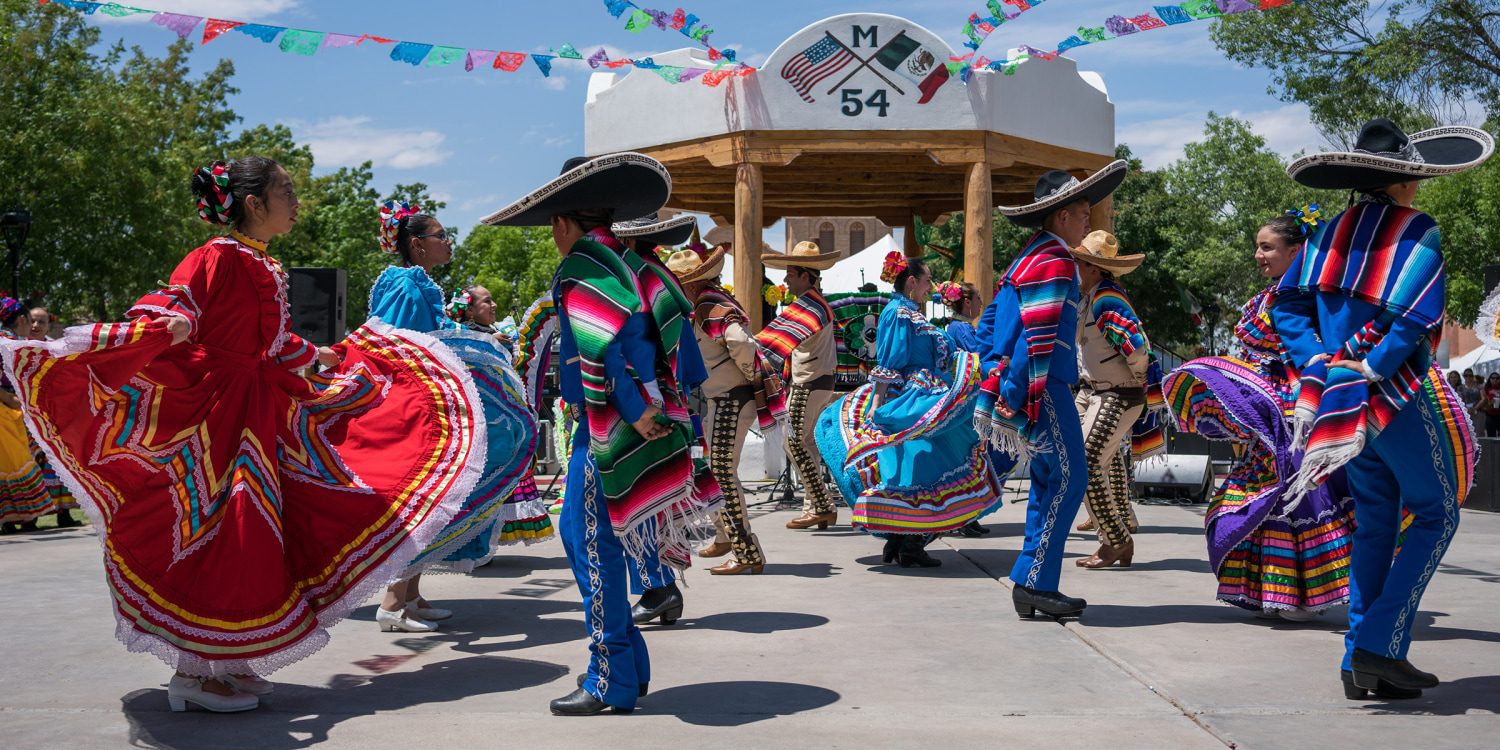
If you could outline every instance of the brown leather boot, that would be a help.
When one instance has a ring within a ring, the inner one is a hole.
[[[1080,567],[1095,569],[1107,568],[1118,562],[1123,569],[1131,567],[1134,549],[1134,544],[1132,540],[1118,548],[1103,543],[1094,556],[1079,563]]]
[[[1095,530],[1095,525],[1093,519],[1090,518],[1081,523],[1075,528],[1079,531],[1091,531]]]
[[[731,559],[721,564],[710,568],[709,571],[712,575],[737,575],[745,573],[756,574],[762,573],[764,567],[764,563],[752,565],[740,563],[737,559]]]
[[[786,523],[786,528],[793,529],[805,529],[817,526],[819,530],[826,530],[830,524],[837,524],[837,511],[818,514],[807,512]]]
[[[701,558],[714,558],[723,556],[732,551],[732,544],[729,542],[721,542],[715,541],[712,545],[699,552],[698,555]]]

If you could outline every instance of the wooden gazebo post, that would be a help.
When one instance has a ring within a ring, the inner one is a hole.
[[[763,179],[760,165],[752,162],[741,162],[737,166],[734,194],[734,296],[748,314],[752,331],[759,331],[765,323],[762,319],[761,282],[763,275],[761,259],[763,206]]]
[[[992,294],[993,278],[992,240],[993,234],[992,222],[993,208],[992,178],[989,165],[985,162],[976,162],[969,167],[965,196],[964,259],[965,280],[974,285],[980,300],[987,304]]]

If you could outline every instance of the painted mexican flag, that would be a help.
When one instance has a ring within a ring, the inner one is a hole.
[[[890,41],[877,55],[874,61],[883,67],[911,81],[921,92],[920,104],[926,104],[948,79],[950,74],[945,64],[946,59],[903,33]]]

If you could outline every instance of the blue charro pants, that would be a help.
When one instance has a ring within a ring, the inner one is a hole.
[[[637,596],[644,594],[647,589],[661,588],[675,582],[675,572],[671,567],[662,563],[656,545],[647,545],[645,558],[631,556],[629,560],[631,571],[629,586],[631,594]],[[653,528],[656,522],[649,519],[648,524]]]
[[[1065,541],[1086,491],[1086,472],[1083,438],[1070,385],[1048,377],[1037,430],[1039,452],[1031,459],[1030,470],[1031,483],[1023,549],[1011,572],[1011,581],[1041,591],[1057,591]]]
[[[1352,535],[1349,620],[1343,669],[1349,669],[1352,652],[1357,647],[1389,658],[1406,659],[1419,602],[1459,525],[1459,501],[1454,457],[1440,436],[1448,428],[1442,415],[1419,393],[1356,458],[1344,467],[1354,504],[1356,527]],[[1396,549],[1403,507],[1414,516],[1398,555]]]
[[[592,654],[584,689],[609,705],[629,709],[634,709],[641,683],[650,682],[649,658],[643,637],[631,619],[627,582],[627,557],[623,545],[613,531],[594,460],[589,450],[588,422],[585,415],[575,430],[563,504],[559,521],[559,533],[583,601],[585,621]]]

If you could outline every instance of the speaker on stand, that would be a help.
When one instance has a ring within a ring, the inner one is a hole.
[[[343,340],[347,332],[345,316],[347,289],[347,273],[343,269],[298,267],[289,269],[289,283],[288,298],[291,332],[318,346],[330,346]]]

